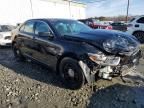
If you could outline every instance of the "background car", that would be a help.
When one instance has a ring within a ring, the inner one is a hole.
[[[137,17],[136,17],[130,20],[127,27],[127,32],[133,35],[142,43],[144,43],[144,16],[139,16]]]
[[[127,25],[125,23],[119,22],[113,22],[115,23],[111,23],[111,25],[113,29],[113,30],[117,30],[124,31],[124,33],[127,29]]]
[[[10,46],[12,41],[11,38],[11,31],[16,27],[9,25],[0,25],[0,46]]]
[[[112,26],[111,25],[100,21],[95,19],[90,18],[88,19],[80,19],[79,21],[83,22],[85,24],[94,29],[107,29],[112,30]]]

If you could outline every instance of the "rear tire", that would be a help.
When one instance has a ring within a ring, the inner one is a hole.
[[[24,61],[25,59],[25,58],[21,52],[18,45],[15,43],[14,43],[12,47],[14,55],[14,56],[17,60]]]
[[[140,43],[144,43],[144,32],[135,32],[133,35],[137,38]]]
[[[79,89],[83,86],[85,82],[85,78],[83,74],[83,72],[79,65],[77,60],[67,57],[63,59],[62,58],[61,64],[60,62],[59,69],[60,75],[64,84],[66,84],[64,85],[70,89],[74,90]]]

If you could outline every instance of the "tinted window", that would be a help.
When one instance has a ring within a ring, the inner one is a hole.
[[[141,18],[136,22],[140,23],[144,23],[144,17]]]
[[[42,22],[37,22],[35,30],[35,34],[39,35],[38,34],[39,32],[43,32],[41,33],[45,32],[49,32],[50,31],[48,25],[46,23]]]
[[[20,31],[26,32],[29,33],[34,33],[34,22],[30,21],[26,22],[20,29]]]

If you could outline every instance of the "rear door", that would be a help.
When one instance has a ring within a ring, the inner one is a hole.
[[[35,25],[34,21],[28,21],[21,26],[19,31],[20,31],[18,35],[19,35],[18,38],[19,36],[18,41],[21,46],[21,50],[24,55],[29,56],[31,57],[33,53],[33,46],[34,32],[34,23]]]
[[[46,23],[42,21],[36,21],[35,32],[36,37],[35,37],[34,41],[35,39],[34,43],[35,49],[34,49],[35,51],[33,55],[34,58],[39,61],[45,64],[51,66],[49,67],[53,67],[56,65],[58,50],[59,52],[59,48],[56,43],[57,43],[55,39],[55,37],[51,38],[48,37],[48,35],[44,36],[39,35],[39,33],[44,33],[51,32],[52,34],[52,31],[47,23]]]

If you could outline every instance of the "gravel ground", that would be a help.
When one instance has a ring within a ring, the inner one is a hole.
[[[0,108],[144,108],[144,60],[141,60],[140,64],[138,67],[137,71],[130,74],[125,77],[126,83],[122,82],[121,78],[116,78],[111,81],[104,80],[100,80],[95,83],[95,86],[93,90],[92,90],[90,86],[86,85],[81,89],[76,91],[74,91],[66,89],[60,81],[60,78],[54,72],[47,68],[38,64],[29,62],[28,61],[24,62],[20,62],[16,61],[10,48],[1,48],[0,51]]]

